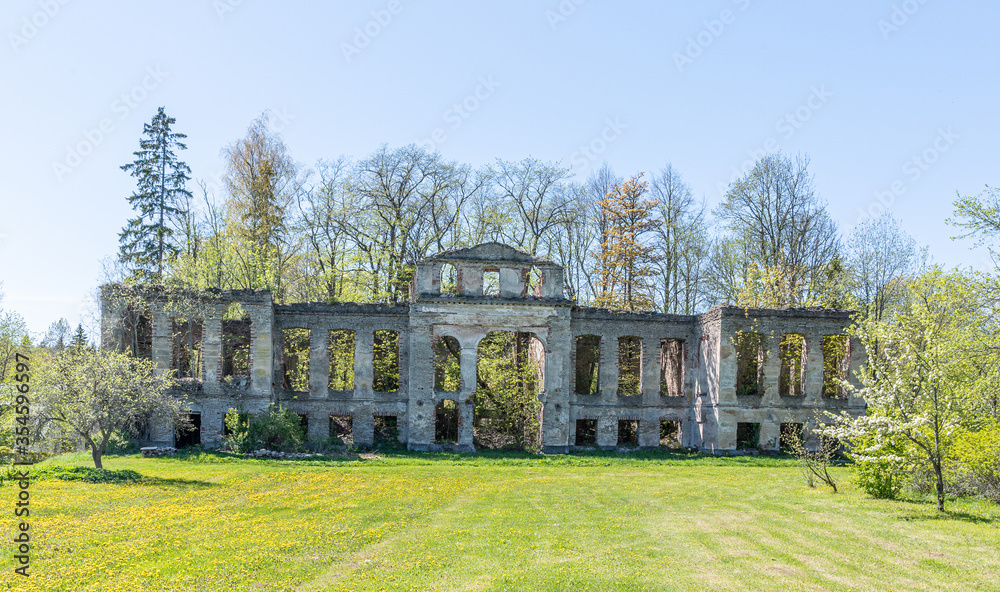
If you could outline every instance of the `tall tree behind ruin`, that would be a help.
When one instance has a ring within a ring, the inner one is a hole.
[[[550,255],[549,240],[553,238],[559,225],[566,221],[571,210],[574,194],[569,190],[566,181],[570,172],[556,164],[543,162],[530,157],[518,162],[497,160],[491,171],[495,187],[496,200],[507,210],[506,218],[508,222],[502,226],[502,235],[505,242],[530,254],[546,257]]]
[[[603,201],[615,186],[623,183],[623,178],[616,174],[608,163],[604,162],[601,167],[591,173],[583,185],[582,190],[589,213],[588,220],[592,224],[596,242],[584,267],[585,289],[580,292],[585,292],[587,297],[581,300],[592,302],[603,292],[600,283],[600,262],[603,258],[604,248],[602,238],[609,229],[608,214],[601,205]]]
[[[467,194],[457,186],[465,177],[466,169],[457,163],[444,161],[440,155],[412,145],[393,150],[384,145],[367,158],[357,163],[353,170],[350,187],[354,210],[346,229],[359,253],[359,260],[367,269],[370,283],[369,290],[372,299],[399,302],[408,298],[409,288],[416,262],[427,254],[428,249],[449,232],[449,221],[457,221]]]
[[[731,185],[723,201],[715,211],[715,215],[726,224],[726,234],[714,248],[710,275],[717,300],[735,301],[740,293],[766,291],[761,303],[772,306],[790,306],[803,305],[815,297],[822,283],[824,270],[839,250],[839,239],[836,226],[825,210],[825,205],[814,193],[811,175],[807,172],[808,158],[793,159],[777,154],[770,154],[761,158],[749,172]]]
[[[288,234],[288,212],[301,185],[298,167],[289,155],[282,139],[268,128],[269,113],[265,112],[252,122],[245,137],[235,142],[223,150],[227,165],[224,181],[228,196],[226,204],[228,217],[227,224],[231,232],[235,287],[247,289],[265,288],[273,291],[280,301],[283,295],[285,266],[293,245]]]
[[[335,160],[317,163],[319,181],[317,185],[299,193],[298,200],[299,219],[295,230],[304,234],[307,255],[304,260],[308,271],[304,275],[305,281],[311,285],[305,290],[315,297],[332,303],[342,298],[348,279],[350,260],[349,238],[346,231],[349,194],[348,187],[350,163],[343,155]]]
[[[705,222],[704,205],[696,201],[690,188],[683,180],[679,172],[669,163],[652,179],[650,195],[658,204],[657,211],[662,222],[655,228],[655,235],[658,258],[660,303],[662,312],[670,314],[692,314],[699,306],[703,297],[702,274],[708,247],[707,226]]]
[[[132,280],[144,283],[159,283],[163,281],[165,264],[181,251],[173,239],[173,225],[187,214],[185,207],[192,194],[185,188],[190,174],[189,166],[178,158],[174,151],[186,149],[186,145],[181,141],[186,135],[172,131],[170,126],[175,123],[175,119],[166,115],[161,106],[149,124],[145,124],[139,150],[133,153],[137,159],[120,167],[137,179],[137,190],[127,199],[139,216],[128,221],[119,236],[119,259],[129,267]]]
[[[641,173],[620,184],[616,184],[601,203],[603,215],[608,220],[607,227],[601,237],[601,247],[598,253],[600,280],[600,292],[595,301],[596,306],[628,311],[653,310],[655,306],[651,278],[655,273],[654,267],[658,259],[654,247],[647,244],[647,237],[655,231],[660,222],[652,218],[652,212],[658,205],[656,201],[643,199],[647,191],[647,183],[641,180]]]
[[[865,313],[879,322],[894,303],[899,303],[906,291],[906,283],[917,267],[917,254],[914,239],[905,233],[891,214],[884,213],[878,217],[866,220],[853,229],[847,240],[847,252],[853,274],[855,291],[859,304]]]

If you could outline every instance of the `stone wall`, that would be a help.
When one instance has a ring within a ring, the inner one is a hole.
[[[197,315],[203,325],[202,376],[185,380],[180,390],[188,399],[191,412],[201,414],[201,441],[210,447],[222,443],[225,411],[236,406],[255,413],[278,401],[306,418],[309,439],[323,441],[330,435],[331,416],[351,418],[354,445],[373,444],[375,417],[396,417],[399,441],[416,450],[443,449],[474,450],[473,417],[479,342],[492,331],[528,332],[539,344],[532,355],[542,364],[541,445],[545,452],[566,452],[580,446],[610,449],[628,446],[651,448],[660,446],[662,422],[680,422],[679,445],[710,451],[734,450],[742,434],[759,434],[758,448],[771,451],[779,446],[781,424],[811,424],[824,409],[863,413],[863,400],[823,396],[823,340],[825,335],[841,335],[851,320],[849,311],[814,309],[771,310],[718,307],[700,315],[625,313],[575,306],[563,297],[562,268],[505,246],[493,243],[436,255],[418,264],[408,305],[302,303],[275,306],[269,293],[257,291],[218,291],[196,294],[147,290],[151,321],[152,359],[161,371],[170,371],[173,357],[172,318]],[[250,375],[245,383],[222,376],[225,363],[223,316],[231,303],[239,303],[250,318]],[[308,329],[308,390],[297,392],[283,389],[284,331],[293,328]],[[779,395],[780,341],[788,333],[804,336],[803,395]],[[390,393],[374,390],[375,331],[395,331],[398,336],[398,388]],[[330,334],[331,330],[349,330],[354,334],[353,390],[330,389]],[[448,335],[460,345],[460,386],[457,392],[435,391],[433,344]],[[740,353],[736,341],[741,332],[760,334],[759,390],[753,395],[737,395]],[[599,338],[597,394],[577,394],[577,344],[579,337]],[[112,297],[121,287],[105,286],[102,313],[102,345],[113,348],[122,344],[122,299]],[[446,399],[458,405],[458,440],[454,445],[435,442],[435,406]],[[621,378],[630,371],[619,367],[620,344],[638,344],[638,388],[634,396],[620,390]],[[660,388],[665,366],[682,368],[679,394]],[[852,382],[865,357],[860,344],[851,341],[846,364]],[[174,444],[173,427],[153,422],[151,440],[160,445]],[[455,293],[442,293],[441,273],[445,265],[454,265],[458,281]],[[483,273],[499,271],[499,294],[483,295]],[[619,432],[635,426],[635,441],[620,441]],[[597,422],[594,441],[577,429]],[[539,285],[529,290],[528,276],[541,278]],[[188,306],[178,306],[172,299],[188,300]]]

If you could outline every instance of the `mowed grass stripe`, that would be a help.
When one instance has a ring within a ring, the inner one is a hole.
[[[970,499],[951,504],[955,514],[941,518],[929,503],[872,501],[847,484],[839,494],[805,487],[796,466],[753,466],[616,460],[611,464],[503,462],[487,458],[435,463],[409,456],[370,463],[315,466],[291,463],[226,462],[204,463],[172,459],[108,458],[108,468],[135,470],[152,479],[152,484],[110,485],[49,481],[34,483],[35,575],[28,581],[4,578],[6,589],[43,590],[673,590],[696,588],[719,590],[974,590],[1000,589],[1000,508]],[[8,514],[2,521],[10,533],[14,523]],[[848,472],[839,468],[835,474],[845,484]],[[7,575],[13,570],[9,553],[4,559]]]

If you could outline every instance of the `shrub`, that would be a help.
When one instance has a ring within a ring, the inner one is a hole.
[[[949,479],[958,494],[976,494],[1000,503],[1000,423],[993,421],[978,431],[973,432],[969,431],[959,434],[954,445],[955,461],[955,469]]]
[[[226,414],[224,423],[226,428],[224,437],[224,441],[227,449],[235,453],[239,454],[248,453],[251,449],[251,444],[249,436],[249,431],[251,420],[251,415],[235,408],[230,408]]]
[[[856,478],[856,484],[869,495],[877,499],[896,499],[901,491],[904,477],[900,471],[899,463],[891,457],[861,457],[855,459],[853,467]]]
[[[266,412],[252,418],[246,432],[246,439],[243,444],[251,449],[265,448],[269,450],[284,452],[298,452],[304,449],[305,436],[300,417],[295,413],[280,405],[276,406],[272,405]]]

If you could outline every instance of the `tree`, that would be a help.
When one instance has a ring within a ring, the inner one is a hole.
[[[970,385],[973,331],[968,330],[982,322],[978,288],[970,278],[957,272],[947,274],[935,267],[908,285],[907,305],[891,319],[877,320],[871,315],[850,330],[868,350],[867,371],[857,375],[861,383],[860,394],[867,403],[867,414],[856,418],[845,413],[833,416],[838,424],[828,433],[850,444],[855,460],[862,466],[899,466],[911,474],[927,471],[933,475],[938,509],[944,511],[946,465],[952,460],[955,438],[976,414],[972,412],[975,403]],[[870,347],[877,342],[877,352]]]
[[[136,160],[120,167],[137,179],[137,190],[127,199],[139,216],[130,220],[119,236],[120,242],[119,259],[132,268],[132,279],[146,283],[162,283],[165,263],[181,251],[173,241],[173,225],[187,215],[186,205],[192,196],[186,188],[190,170],[187,164],[177,158],[175,151],[186,149],[186,145],[180,141],[187,136],[170,130],[176,119],[166,115],[162,106],[149,124],[145,124],[139,150],[134,153]]]
[[[990,238],[1000,236],[1000,189],[988,186],[979,196],[962,196],[958,193],[958,198],[954,203],[954,217],[947,220],[950,224],[966,230],[965,234],[956,238],[974,237],[979,245],[985,244]],[[995,253],[994,246],[989,246],[991,253]]]
[[[748,173],[731,185],[723,201],[715,211],[716,216],[726,224],[727,234],[716,247],[708,276],[713,279],[713,291],[718,300],[727,300],[740,288],[739,283],[749,286],[756,280],[772,278],[780,280],[781,286],[769,286],[779,306],[801,306],[817,296],[825,268],[839,250],[840,244],[836,226],[825,210],[825,205],[814,193],[807,158],[790,159],[779,154],[763,156]]]
[[[884,213],[878,217],[864,221],[851,232],[847,241],[847,253],[852,271],[856,297],[865,314],[873,316],[877,321],[882,319],[891,305],[899,303],[906,290],[906,283],[917,268],[915,241],[900,228],[898,223],[890,213]]]
[[[658,204],[657,208],[661,223],[655,227],[655,243],[657,248],[662,312],[670,314],[693,314],[700,304],[703,297],[702,281],[703,263],[707,253],[708,242],[707,229],[704,218],[704,205],[696,202],[690,188],[683,180],[680,174],[669,163],[652,179],[651,196]]]
[[[71,328],[68,322],[65,318],[60,318],[59,320],[50,324],[40,344],[43,347],[57,351],[62,351],[71,337]]]
[[[33,411],[40,422],[40,431],[54,421],[80,436],[90,448],[96,468],[102,468],[102,456],[113,433],[117,430],[137,430],[153,417],[184,427],[187,418],[182,415],[183,401],[167,393],[173,381],[169,374],[155,371],[152,361],[139,359],[114,351],[71,348],[51,355],[48,362],[40,367],[36,366],[35,398]]]
[[[70,347],[76,349],[83,349],[88,347],[88,340],[85,332],[82,326],[82,323],[79,323],[77,328],[70,343]]]
[[[469,194],[464,187],[469,178],[468,170],[453,162],[444,161],[439,153],[429,153],[413,144],[393,151],[384,145],[367,158],[356,164],[350,185],[353,208],[346,217],[350,222],[346,229],[369,275],[372,300],[385,300],[395,303],[407,298],[416,262],[426,255],[429,247],[439,244],[457,222],[463,205]]]
[[[597,306],[630,311],[654,309],[654,301],[649,278],[655,274],[652,265],[658,260],[653,248],[645,243],[644,238],[658,227],[659,221],[652,218],[651,212],[657,205],[656,201],[642,199],[647,190],[647,183],[641,181],[641,172],[624,183],[614,185],[606,197],[601,201],[602,215],[607,221],[606,229],[602,232],[600,250],[596,254],[600,276],[598,297],[594,300]]]
[[[224,180],[228,195],[227,208],[229,216],[227,224],[231,229],[235,271],[233,278],[239,289],[271,289],[280,300],[284,291],[284,273],[295,242],[289,240],[288,231],[289,210],[301,188],[299,168],[289,155],[282,139],[268,128],[269,113],[265,112],[252,122],[245,137],[222,150],[228,164]]]

